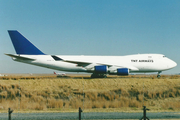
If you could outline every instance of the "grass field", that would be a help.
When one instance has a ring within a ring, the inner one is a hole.
[[[103,79],[90,79],[86,76],[84,77],[76,76],[72,76],[64,78],[58,78],[55,76],[6,76],[0,78],[0,112],[7,111],[9,107],[17,111],[21,111],[25,112],[32,111],[59,111],[64,112],[77,111],[79,107],[83,108],[85,112],[94,111],[92,112],[114,111],[112,112],[118,111],[125,112],[142,111],[143,104],[152,111],[180,111],[180,76],[163,76],[159,79],[152,75],[145,76],[141,75],[136,76],[120,77],[115,77],[109,76],[109,78]]]

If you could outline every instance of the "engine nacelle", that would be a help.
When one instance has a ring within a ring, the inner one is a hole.
[[[94,66],[94,71],[97,73],[107,73],[108,71],[108,67],[106,65],[103,65],[99,66]]]
[[[129,75],[129,69],[127,68],[118,68],[117,71],[117,75]]]

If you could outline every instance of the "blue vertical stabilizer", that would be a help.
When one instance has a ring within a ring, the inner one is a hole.
[[[33,55],[46,55],[41,51],[28,40],[22,35],[17,31],[15,30],[8,30],[8,32],[10,36],[11,40],[13,44],[17,54]]]

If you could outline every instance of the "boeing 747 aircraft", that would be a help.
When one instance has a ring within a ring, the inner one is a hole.
[[[175,62],[164,55],[160,54],[140,54],[121,56],[90,56],[68,55],[48,55],[44,53],[35,46],[28,40],[16,30],[8,30],[10,37],[15,49],[16,53],[17,54],[5,54],[11,57],[15,61],[21,62],[38,66],[52,69],[61,71],[76,72],[83,72],[92,73],[91,77],[93,78],[100,77],[106,77],[107,74],[112,75],[127,75],[130,73],[139,73],[154,72],[158,72],[157,77],[160,77],[160,73],[163,71],[171,69],[178,65]]]

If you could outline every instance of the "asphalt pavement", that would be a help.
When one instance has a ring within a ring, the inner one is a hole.
[[[79,120],[79,113],[72,112],[66,113],[61,112],[59,113],[12,113],[11,116],[11,120],[74,120]],[[143,113],[135,113],[117,112],[82,112],[81,115],[81,119],[84,120],[89,120],[94,119],[99,120],[104,119],[102,120],[111,119],[139,119],[143,117]],[[180,112],[163,112],[157,113],[150,112],[146,114],[149,119],[180,119]],[[8,113],[0,113],[0,120],[7,120],[8,118]]]

